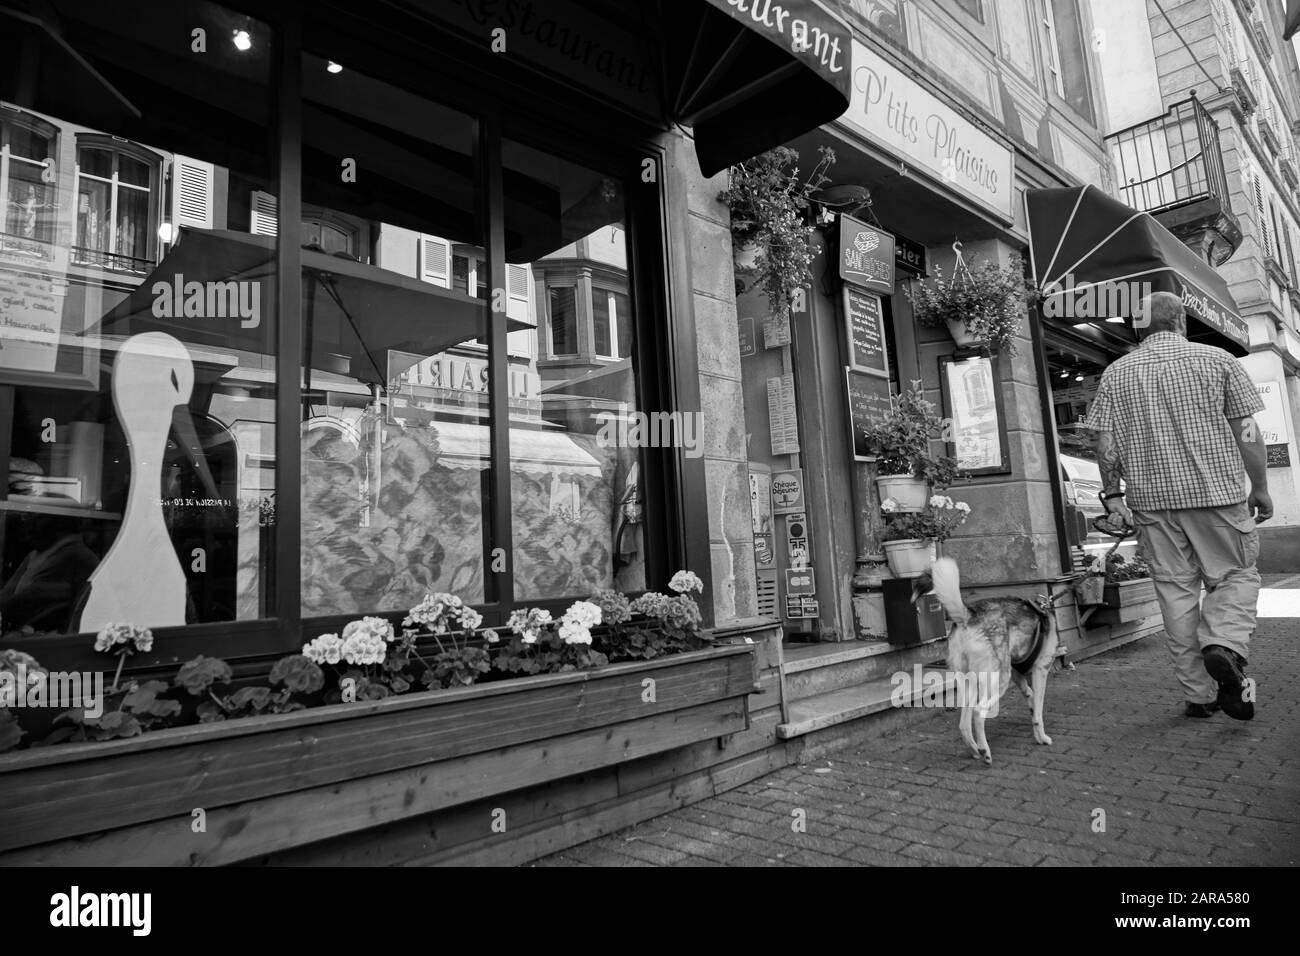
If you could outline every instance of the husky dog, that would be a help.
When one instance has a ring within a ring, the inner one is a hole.
[[[1014,679],[1031,707],[1034,737],[1039,744],[1051,745],[1043,723],[1043,707],[1046,684],[1059,643],[1054,616],[1029,600],[1018,598],[990,598],[966,606],[961,597],[958,566],[951,558],[938,558],[913,584],[913,602],[922,595],[933,592],[955,625],[949,635],[948,668],[969,686],[982,688],[977,700],[961,699],[960,733],[974,756],[991,765],[992,758],[984,730],[985,718],[998,716],[999,700]]]

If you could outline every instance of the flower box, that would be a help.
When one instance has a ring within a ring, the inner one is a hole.
[[[1129,607],[1156,601],[1154,581],[1149,577],[1106,583],[1103,589],[1101,604],[1106,607],[1113,608]]]
[[[728,645],[651,660],[484,684],[157,731],[126,739],[31,749],[1,756],[0,865],[207,865],[231,863],[367,829],[746,730],[749,722],[746,696],[756,691],[754,645]]]

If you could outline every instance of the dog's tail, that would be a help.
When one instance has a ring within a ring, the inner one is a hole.
[[[934,593],[943,607],[949,618],[958,624],[964,624],[969,620],[970,614],[961,597],[959,571],[956,563],[952,558],[942,557],[933,562],[930,572]]]

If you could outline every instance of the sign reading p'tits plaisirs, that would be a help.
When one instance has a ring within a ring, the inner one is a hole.
[[[853,43],[851,106],[838,122],[845,124],[878,145],[927,171],[949,188],[1007,220],[1013,220],[1013,159],[1011,151],[943,102],[910,77],[855,39]]]

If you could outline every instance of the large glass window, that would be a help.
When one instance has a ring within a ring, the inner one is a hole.
[[[242,51],[228,41],[233,12],[200,2],[86,4],[54,0],[39,7],[48,27],[4,21],[27,34],[18,45],[33,61],[59,56],[65,72],[36,90],[42,110],[24,100],[0,110],[0,192],[4,202],[0,265],[0,463],[7,479],[0,491],[0,645],[95,630],[112,621],[159,627],[256,619],[272,615],[275,508],[275,241],[249,235],[249,198],[269,185],[270,30],[240,15],[252,44]],[[205,28],[210,39],[206,56],[190,56],[191,30]],[[70,46],[90,68],[59,53]]]
[[[619,180],[507,140],[503,145],[506,192],[506,261],[529,272],[542,293],[521,304],[517,316],[524,327],[510,333],[510,363],[529,387],[511,400],[510,475],[515,599],[521,601],[586,595],[599,588],[639,589],[645,587],[645,548],[640,453],[655,438],[646,429],[628,427],[638,422],[630,280],[625,235],[626,199]],[[549,333],[538,319],[534,303],[545,303]]]
[[[303,328],[301,604],[305,618],[407,610],[429,591],[450,591],[475,604],[496,597],[486,553],[490,525],[484,507],[491,479],[488,360],[479,341],[487,342],[486,270],[477,207],[479,192],[473,159],[475,130],[472,119],[349,68],[331,73],[328,59],[304,56],[304,203],[328,211],[317,220],[355,224],[356,244],[333,251],[327,238],[303,251]]]

